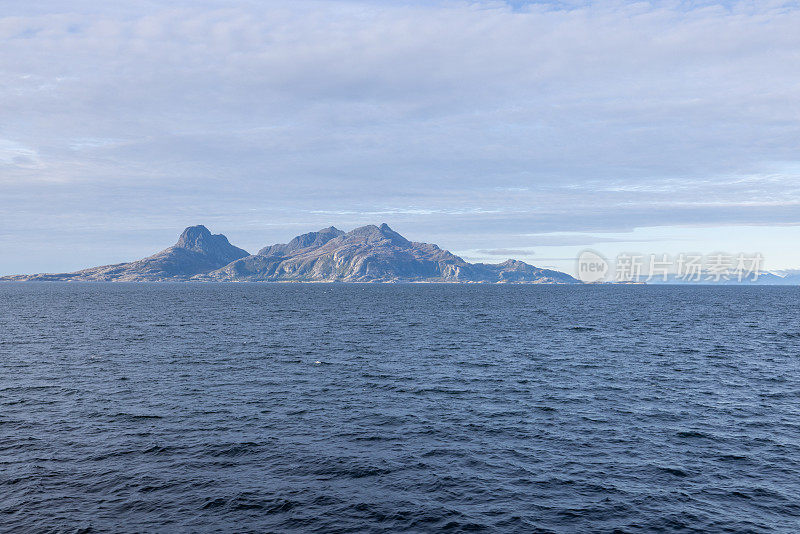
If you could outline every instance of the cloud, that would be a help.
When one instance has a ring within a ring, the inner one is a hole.
[[[7,6],[0,21],[0,138],[0,206],[5,230],[45,242],[53,227],[79,238],[84,227],[159,229],[165,233],[210,218],[243,229],[242,237],[250,249],[287,236],[269,228],[374,222],[377,217],[466,248],[486,247],[524,233],[622,231],[644,225],[691,224],[800,224],[800,173],[797,152],[800,124],[800,73],[792,67],[800,50],[800,9],[791,3],[565,2],[410,2],[297,0],[293,2],[147,2],[140,4],[47,1]]]
[[[530,256],[534,254],[534,252],[530,250],[520,249],[479,249],[474,252],[481,255],[498,256],[510,257],[517,256]]]
[[[5,167],[15,167],[22,168],[37,167],[39,164],[39,156],[35,150],[9,140],[0,139],[0,166]]]

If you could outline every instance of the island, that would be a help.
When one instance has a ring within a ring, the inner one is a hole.
[[[385,224],[369,225],[345,232],[333,226],[297,236],[287,243],[267,246],[254,255],[231,244],[224,235],[212,234],[203,224],[185,228],[175,245],[146,258],[131,262],[89,268],[69,273],[0,276],[0,281],[70,281],[151,282],[188,281],[205,282],[340,282],[363,283],[513,283],[536,284],[578,284],[582,282],[565,273],[537,267],[512,259],[499,264],[471,263],[433,244],[410,241]]]

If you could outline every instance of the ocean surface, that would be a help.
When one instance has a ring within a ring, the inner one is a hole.
[[[6,283],[0,291],[0,532],[465,532],[800,532],[800,287],[517,286],[433,285],[88,284]]]

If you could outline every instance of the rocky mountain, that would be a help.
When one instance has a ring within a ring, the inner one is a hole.
[[[579,283],[573,277],[557,271],[540,269],[513,259],[499,265],[483,264],[471,264],[434,244],[411,242],[385,224],[360,227],[347,233],[332,227],[299,236],[288,243],[266,247],[257,254],[239,259],[217,270],[195,277],[195,279],[219,281],[377,282],[472,282],[495,283]]]
[[[179,281],[188,279],[195,275],[208,272],[224,266],[237,259],[248,256],[248,252],[230,244],[224,235],[214,235],[203,225],[186,228],[179,238],[176,244],[152,256],[131,262],[91,268],[71,273],[53,274],[18,275],[0,278],[0,280],[63,281]]]
[[[346,233],[333,227],[297,236],[288,243],[269,246],[252,255],[230,244],[225,236],[211,234],[203,225],[186,228],[176,244],[150,257],[128,263],[97,267],[71,273],[5,276],[0,280],[79,281],[195,281],[346,282],[457,282],[490,283],[579,283],[575,278],[561,272],[534,267],[520,261],[510,260],[500,264],[472,264],[433,244],[409,241],[386,225],[361,227]]]

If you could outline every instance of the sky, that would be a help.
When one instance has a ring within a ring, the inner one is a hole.
[[[511,257],[572,272],[575,257],[586,248],[603,253],[760,252],[771,269],[800,268],[800,10],[799,2],[390,1],[386,0],[97,2],[77,1],[0,2],[0,274],[65,271],[145,257],[174,243],[184,226],[203,224],[249,252],[332,224],[344,230],[385,222],[411,240],[436,243],[470,261],[499,262]]]

